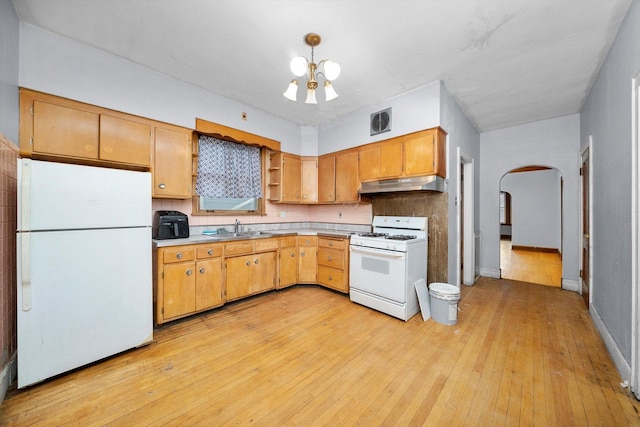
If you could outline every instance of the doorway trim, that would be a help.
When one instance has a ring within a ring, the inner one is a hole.
[[[593,233],[593,229],[592,225],[593,221],[593,195],[592,184],[593,180],[592,153],[593,136],[589,135],[588,145],[582,149],[580,153],[580,169],[586,160],[588,163],[588,171],[589,175],[588,180],[589,184],[588,193],[588,207],[589,229],[585,232],[589,235],[588,252],[589,256],[588,264],[589,268],[588,275],[588,294],[589,296],[588,307],[590,311],[592,298],[593,258],[593,243],[592,239]],[[583,266],[582,236],[580,239],[578,254],[579,254],[579,265]],[[583,201],[583,181],[581,178],[580,183],[581,190],[580,197],[581,216],[585,215],[582,211]],[[582,218],[579,223],[580,230],[579,231],[580,237],[585,234]],[[578,291],[581,296],[583,293],[583,284],[582,278],[579,278],[579,282]]]
[[[640,315],[639,311],[640,303],[640,184],[640,174],[639,170],[640,160],[640,151],[638,147],[640,139],[640,72],[632,80],[632,139],[631,143],[632,157],[632,189],[631,200],[632,210],[631,221],[632,255],[631,259],[632,265],[632,308],[631,331],[631,364],[630,387],[636,397],[640,398],[640,324]]]
[[[474,190],[475,186],[474,165],[474,159],[462,151],[461,147],[457,146],[457,183],[455,204],[456,208],[456,246],[456,286],[460,287],[462,283],[468,286],[474,285],[476,278],[476,265],[475,261],[476,247]],[[461,238],[462,236],[464,251],[462,262],[464,266],[464,277],[461,278],[460,267]],[[464,218],[462,218],[460,198],[463,197],[462,203],[464,206]],[[463,230],[460,228],[463,220]],[[462,230],[465,235],[461,236]],[[461,179],[464,174],[464,180]]]

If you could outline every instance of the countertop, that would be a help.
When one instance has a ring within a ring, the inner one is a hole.
[[[250,240],[296,235],[302,235],[323,236],[347,238],[356,233],[351,231],[323,229],[284,229],[282,230],[269,230],[254,232],[240,233],[238,236],[233,233],[216,234],[212,235],[197,234],[193,234],[188,238],[159,240],[153,239],[152,241],[155,247],[162,247],[208,243],[221,243],[233,241]]]

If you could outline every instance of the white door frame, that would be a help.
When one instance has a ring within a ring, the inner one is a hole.
[[[632,80],[632,139],[631,143],[632,159],[632,192],[631,197],[632,205],[631,232],[632,242],[632,306],[631,339],[631,388],[636,397],[640,397],[640,342],[639,338],[640,324],[640,315],[639,311],[640,303],[640,294],[639,290],[640,284],[640,274],[639,270],[640,262],[640,179],[639,171],[640,157],[640,151],[638,145],[640,141],[640,72]]]
[[[457,147],[457,168],[456,209],[456,277],[456,286],[460,287],[462,283],[470,286],[475,283],[475,225],[474,217],[475,212],[474,197],[474,159],[466,155],[462,151],[460,147]],[[461,216],[460,201],[462,196],[464,196],[464,218],[461,219],[464,221],[464,252],[463,256],[464,274],[463,278],[460,277],[460,252]],[[461,186],[461,175],[464,172],[463,190]]]
[[[588,205],[589,228],[586,232],[589,236],[589,273],[588,281],[589,285],[589,300],[588,305],[590,310],[592,298],[593,256],[592,226],[593,220],[593,200],[592,193],[593,183],[592,150],[593,136],[589,134],[589,139],[588,144],[585,148],[581,150],[580,157],[580,163],[579,168],[581,168],[586,157],[589,166],[588,170],[589,174],[589,207]],[[579,255],[579,263],[581,269],[582,267],[582,254],[583,236],[585,233],[585,229],[584,231],[582,217],[579,222],[580,232]],[[580,181],[580,207],[582,211],[583,200],[582,178]],[[579,294],[582,295],[582,278],[580,278],[579,289]]]

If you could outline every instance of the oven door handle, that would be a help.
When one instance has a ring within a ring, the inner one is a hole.
[[[381,250],[372,248],[365,248],[357,246],[350,246],[350,250],[353,252],[374,255],[384,257],[397,259],[404,258],[405,254],[404,252],[398,252],[385,250]]]

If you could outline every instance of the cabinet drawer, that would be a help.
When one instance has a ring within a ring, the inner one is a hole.
[[[323,285],[342,291],[347,291],[347,284],[345,280],[345,274],[343,270],[341,270],[324,266],[319,266],[318,271],[318,282]]]
[[[197,247],[197,258],[200,259],[207,258],[218,257],[222,256],[222,245],[203,245]]]
[[[316,236],[299,236],[298,235],[297,240],[299,246],[317,246],[318,237]]]
[[[235,243],[225,244],[225,248],[224,251],[226,256],[233,255],[246,254],[253,253],[254,247],[253,241],[247,241]]]
[[[173,248],[164,249],[163,254],[163,261],[165,264],[170,263],[174,263],[194,260],[195,255],[195,251],[194,247],[171,247]]]
[[[318,249],[318,265],[322,265],[339,269],[344,269],[344,252],[336,250],[328,249],[322,247]]]
[[[322,237],[318,237],[318,246],[320,247],[324,247],[342,250],[344,250],[346,246],[346,243],[347,239],[334,239]]]
[[[292,247],[296,246],[297,241],[297,237],[295,236],[289,236],[291,237],[286,237],[280,238],[280,247],[283,248],[288,247]]]
[[[257,251],[274,250],[278,248],[278,240],[276,239],[259,239],[254,242],[255,246],[255,251]]]

